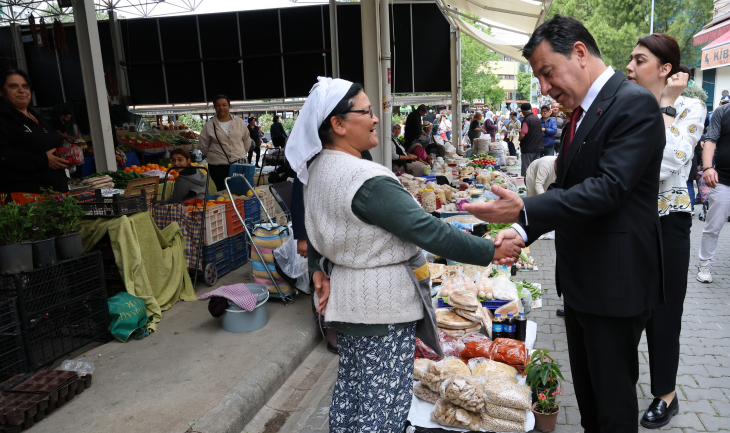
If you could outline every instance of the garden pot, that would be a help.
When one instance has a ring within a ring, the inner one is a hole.
[[[57,259],[56,246],[55,238],[50,238],[44,240],[32,242],[33,264],[34,269],[37,269],[56,264]]]
[[[4,275],[15,274],[22,272],[29,272],[33,270],[33,251],[32,244],[26,241],[7,245],[0,246],[0,274]]]
[[[534,403],[538,402],[538,395],[541,393],[546,393],[546,395],[550,395],[554,392],[555,392],[559,385],[559,384],[556,383],[556,385],[550,388],[544,387],[533,387],[531,388],[532,392],[532,403]]]
[[[79,257],[83,254],[83,250],[80,232],[76,232],[68,235],[56,237],[56,249],[59,260],[66,260]]]
[[[543,414],[536,411],[537,402],[532,407],[532,411],[534,415],[535,419],[535,430],[542,432],[552,432],[556,427],[557,417],[560,410],[559,406],[556,411],[550,414]]]

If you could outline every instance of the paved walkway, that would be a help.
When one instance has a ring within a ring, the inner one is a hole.
[[[730,223],[726,226],[720,237],[713,284],[702,284],[695,280],[697,256],[703,223],[695,217],[693,221],[691,262],[688,274],[688,288],[683,321],[681,363],[678,374],[678,393],[680,401],[680,412],[664,430],[685,433],[728,430],[730,417],[730,260]],[[529,317],[538,323],[537,347],[550,349],[553,356],[563,364],[565,380],[562,386],[565,393],[560,399],[563,409],[559,415],[557,433],[583,432],[573,387],[563,319],[555,316],[555,310],[563,305],[556,292],[554,272],[555,258],[554,241],[544,240],[533,244],[531,251],[539,263],[539,272],[519,272],[518,278],[539,283],[548,288],[542,308],[533,310]],[[318,376],[318,383],[313,386],[304,371],[287,383],[305,395],[283,407],[276,402],[268,404],[242,432],[249,433],[261,433],[293,432],[302,433],[327,432],[328,409],[336,373],[334,356],[322,351],[322,345],[305,367],[311,371],[311,364],[329,367],[323,375]],[[643,337],[640,349],[640,377],[637,391],[641,413],[651,402],[647,346]],[[293,393],[286,389],[279,396],[280,400]],[[282,419],[292,419],[288,422],[275,422]]]

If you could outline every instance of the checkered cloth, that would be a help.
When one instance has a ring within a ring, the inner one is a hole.
[[[188,269],[194,269],[196,264],[195,255],[202,241],[201,224],[202,215],[200,212],[188,213],[186,210],[188,206],[181,203],[157,205],[152,209],[152,215],[155,222],[161,230],[173,222],[177,222],[186,241],[185,246],[185,252]],[[197,263],[202,266],[202,257]]]
[[[246,311],[253,311],[256,307],[258,297],[250,292],[246,285],[242,283],[227,286],[223,286],[215,290],[199,296],[199,300],[206,300],[213,297],[222,297],[231,301]]]

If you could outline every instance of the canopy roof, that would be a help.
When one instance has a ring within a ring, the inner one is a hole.
[[[455,16],[454,20],[458,26],[459,30],[496,52],[519,62],[527,64],[526,60],[522,55],[520,50],[523,46],[519,45],[511,45],[507,42],[487,34],[470,24]]]

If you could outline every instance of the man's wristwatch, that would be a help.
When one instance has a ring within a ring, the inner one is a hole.
[[[669,116],[674,117],[676,116],[676,110],[674,107],[668,106],[666,107],[664,107],[660,108],[660,112]]]

